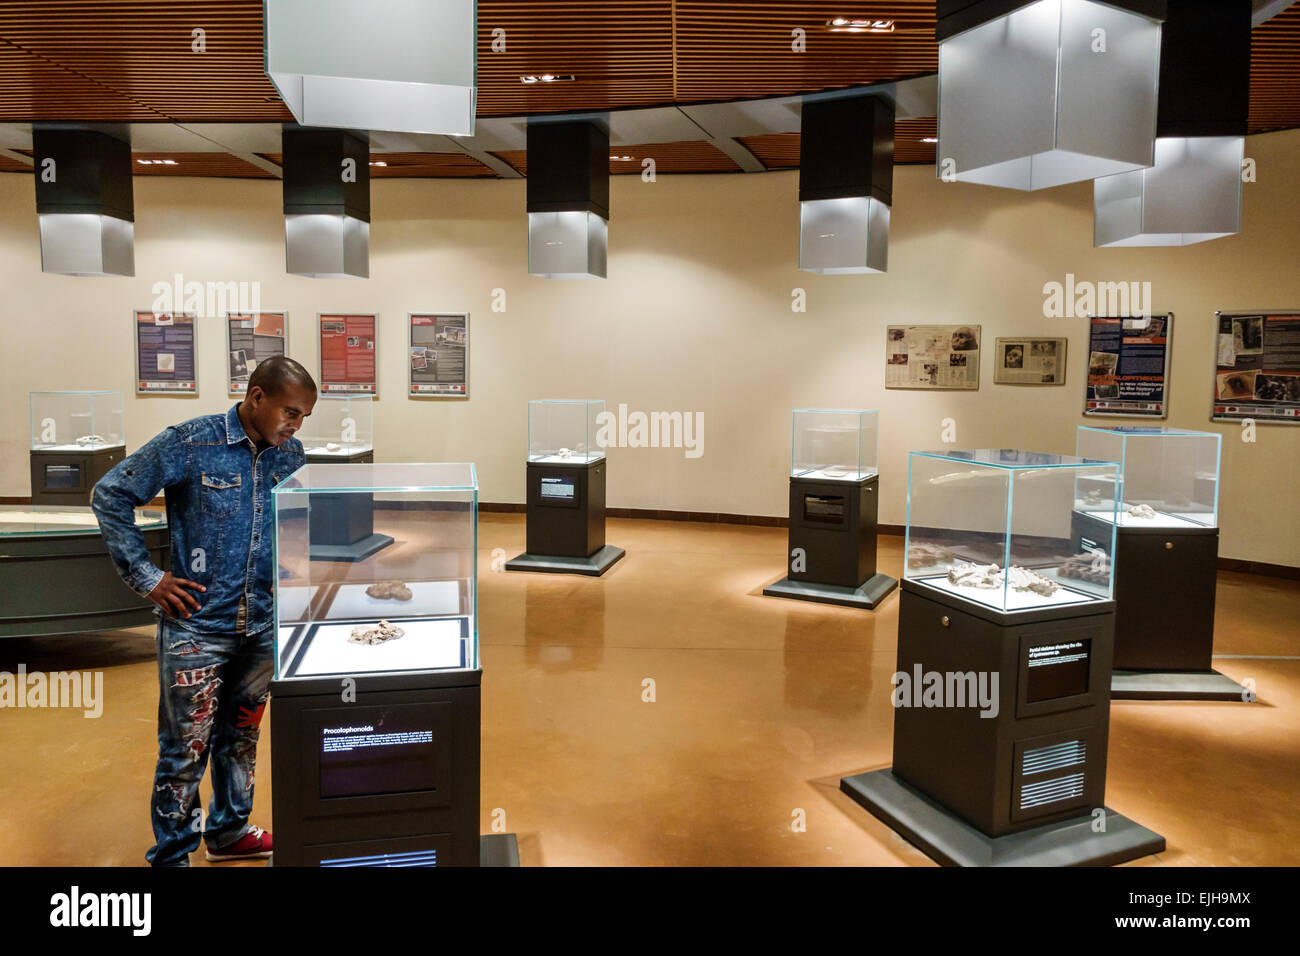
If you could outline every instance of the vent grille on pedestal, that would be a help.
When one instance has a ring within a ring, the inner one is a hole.
[[[1028,750],[1024,752],[1022,774],[1026,776],[1076,765],[1083,764],[1086,759],[1086,743],[1081,740],[1076,740]]]
[[[1074,774],[1036,783],[1022,785],[1020,793],[1020,810],[1023,811],[1078,798],[1084,793],[1084,772]]]
[[[401,853],[390,853],[358,857],[323,860],[320,865],[324,867],[360,867],[364,866],[381,867],[432,867],[437,865],[437,850],[431,850]]]

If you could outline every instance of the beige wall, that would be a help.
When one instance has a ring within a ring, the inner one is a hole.
[[[150,307],[152,285],[180,271],[187,280],[259,281],[263,307],[289,310],[292,354],[316,370],[315,315],[318,311],[378,311],[381,315],[376,443],[379,460],[474,460],[486,501],[522,501],[528,398],[596,397],[642,410],[705,412],[704,456],[688,460],[680,449],[614,449],[609,452],[611,506],[776,515],[784,514],[792,407],[880,407],[881,521],[903,523],[907,450],[939,446],[942,419],[955,419],[958,446],[1009,446],[1072,453],[1087,356],[1085,319],[1044,319],[1042,284],[1065,279],[1153,282],[1154,309],[1177,314],[1170,425],[1223,433],[1222,555],[1300,566],[1300,428],[1260,427],[1255,444],[1242,443],[1240,427],[1208,423],[1215,309],[1300,308],[1300,130],[1249,139],[1246,153],[1258,161],[1258,182],[1247,186],[1244,235],[1185,249],[1096,250],[1092,246],[1091,186],[1080,184],[1031,195],[935,180],[932,166],[896,170],[889,274],[825,278],[798,272],[797,173],[613,179],[608,281],[565,282],[528,277],[523,181],[382,181],[374,183],[370,280],[314,280],[285,276],[279,182],[137,178],[136,278],[84,279],[41,274],[31,177],[0,174],[0,283],[5,299],[0,427],[0,496],[27,495],[28,391],[36,389],[132,388],[132,310]],[[883,387],[884,325],[905,322],[980,323],[986,344],[978,393],[886,391]],[[405,318],[412,309],[472,312],[471,398],[467,402],[406,399]],[[127,397],[128,446],[134,448],[169,423],[224,407],[224,327],[212,317],[200,322],[200,398]],[[1069,336],[1068,383],[1061,388],[994,387],[991,346],[995,336],[1028,333]],[[807,289],[807,313],[791,313],[791,289]],[[506,290],[507,312],[490,311],[494,288]]]

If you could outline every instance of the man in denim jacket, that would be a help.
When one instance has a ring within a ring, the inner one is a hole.
[[[291,359],[277,356],[258,365],[250,378],[245,399],[223,414],[203,416],[169,428],[118,464],[95,486],[92,504],[114,563],[128,585],[157,604],[160,695],[158,718],[159,755],[150,810],[156,842],[145,857],[154,865],[185,865],[204,835],[208,861],[270,857],[272,834],[250,824],[258,733],[272,670],[274,642],[272,594],[275,578],[270,489],[305,463],[302,445],[293,436],[316,403],[316,387],[306,369]],[[171,549],[171,569],[164,571],[152,563],[133,511],[151,500],[165,490]],[[213,798],[207,820],[203,821],[197,788],[211,755]]]

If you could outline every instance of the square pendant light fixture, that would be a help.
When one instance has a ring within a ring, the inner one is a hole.
[[[99,130],[71,128],[47,128],[36,125],[32,132],[34,173],[43,272],[81,276],[134,276],[133,232],[133,174],[130,145],[126,141]]]
[[[1024,190],[1037,190],[1148,167],[1153,163],[1161,30],[1166,0],[1038,0],[1022,4],[1012,0],[938,0],[936,36],[939,41],[939,139],[936,170],[941,178]]]
[[[264,0],[265,71],[297,121],[304,126],[383,130],[446,135],[473,135],[476,103],[476,1],[467,0]]]
[[[799,269],[820,274],[884,273],[887,269],[888,243],[894,155],[894,105],[880,96],[857,94],[804,99],[801,111],[799,199],[800,203]]]
[[[370,211],[369,143],[359,134],[338,130],[286,127],[282,133],[283,171],[283,207],[285,219],[286,272],[313,278],[367,278]]]
[[[529,223],[529,273],[548,279],[606,278],[609,205],[609,132],[603,124],[587,120],[555,121],[533,117],[527,125],[527,207]]]
[[[1180,0],[1170,5],[1162,41],[1161,75],[1155,162],[1152,168],[1101,178],[1094,183],[1094,245],[1099,246],[1182,246],[1230,236],[1241,231],[1242,178],[1249,103],[1251,0]]]

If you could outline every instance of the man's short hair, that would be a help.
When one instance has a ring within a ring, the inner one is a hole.
[[[300,387],[316,393],[317,386],[307,370],[298,362],[285,356],[275,356],[259,363],[249,377],[248,388],[260,387],[267,396],[274,396],[280,394],[287,388]]]

